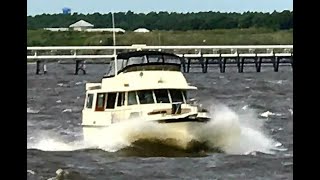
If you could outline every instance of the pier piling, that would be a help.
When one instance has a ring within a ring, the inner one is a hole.
[[[82,70],[83,74],[86,74],[85,65],[85,61],[83,60],[76,60],[75,75],[78,75],[78,71],[81,70]]]
[[[189,73],[191,60],[192,59],[188,58],[187,71],[187,73]]]
[[[183,72],[186,73],[186,63],[184,55],[184,53],[181,59],[182,67],[183,68]]]
[[[220,71],[221,73],[225,73],[226,63],[226,58],[222,58],[220,54],[219,63]]]
[[[255,62],[256,72],[260,72],[261,71],[261,67],[262,59],[261,57],[257,57],[257,56],[256,54],[254,61],[255,59]]]
[[[41,68],[43,72],[43,74],[45,74],[47,73],[47,66],[45,61],[43,61],[37,60],[36,63],[36,74],[39,75],[41,71]],[[42,66],[42,68],[40,67]]]

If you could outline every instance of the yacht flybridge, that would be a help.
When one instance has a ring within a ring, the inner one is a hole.
[[[118,123],[131,120],[142,121],[150,121],[165,124],[168,128],[172,128],[177,131],[186,131],[194,126],[208,122],[210,120],[208,112],[189,100],[187,95],[189,90],[196,90],[197,88],[188,84],[181,70],[181,62],[179,57],[174,54],[156,51],[136,51],[132,52],[120,53],[110,64],[110,69],[102,79],[101,83],[86,83],[86,98],[82,114],[82,121],[84,140],[94,140],[98,134],[99,129]]]

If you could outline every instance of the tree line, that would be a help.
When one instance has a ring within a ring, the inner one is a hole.
[[[227,13],[210,11],[206,12],[189,13],[165,12],[135,13],[131,11],[114,13],[115,22],[115,26],[127,30],[133,30],[142,27],[152,30],[177,30],[181,31],[192,30],[230,29],[241,28],[268,28],[276,30],[293,29],[293,11],[285,10],[281,12],[274,11],[273,13],[267,12],[265,13],[261,12],[251,12],[237,13],[233,12]],[[27,16],[27,29],[54,28],[62,27],[67,28],[71,24],[81,19],[93,24],[95,28],[103,28],[112,27],[112,13],[102,14],[98,13],[88,14],[80,14],[76,13],[70,14],[64,14],[46,14],[31,16]]]

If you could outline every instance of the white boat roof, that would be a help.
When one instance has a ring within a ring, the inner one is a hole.
[[[122,53],[117,56],[117,74],[124,72],[138,71],[145,70],[143,71],[152,70],[157,70],[176,71],[180,71],[181,67],[181,62],[180,57],[174,54],[157,51],[136,51],[132,52]],[[110,68],[105,77],[111,77],[115,75],[115,65],[114,61],[110,63]]]

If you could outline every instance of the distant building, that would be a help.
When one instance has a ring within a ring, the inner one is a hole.
[[[83,20],[79,20],[81,21],[77,21],[77,22],[70,25],[69,28],[44,28],[45,30],[54,31],[67,31],[71,30],[78,31],[95,32],[110,32],[121,33],[125,33],[125,30],[121,28],[94,28],[93,29],[94,25],[90,23]]]
[[[63,14],[71,14],[71,9],[66,7],[65,6],[62,10]]]
[[[139,28],[135,30],[134,31],[134,32],[145,33],[149,32],[151,31],[145,28]]]
[[[76,31],[84,31],[86,30],[94,27],[94,25],[87,22],[83,20],[81,20],[75,23],[70,25],[69,27]]]
[[[44,30],[52,31],[56,32],[61,31],[67,31],[70,29],[68,28],[44,28]]]
[[[87,32],[110,32],[121,33],[125,33],[125,30],[121,28],[113,28],[115,29],[111,28],[92,28],[90,29],[86,29]]]

